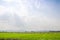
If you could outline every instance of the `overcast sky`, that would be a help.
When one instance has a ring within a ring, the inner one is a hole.
[[[20,19],[20,24],[23,25],[19,27],[15,26],[17,27],[10,25],[6,25],[6,22],[3,27],[3,23],[0,22],[0,26],[1,24],[0,29],[1,30],[6,30],[19,31],[24,30],[31,31],[35,31],[48,30],[59,30],[60,32],[60,0],[0,0],[0,16],[6,13],[9,14],[15,15],[14,14],[18,15]],[[11,19],[13,20],[15,19],[12,19],[12,16]],[[10,22],[12,22],[11,20]],[[18,22],[17,23],[18,25]],[[8,23],[7,22],[7,24],[8,24]]]

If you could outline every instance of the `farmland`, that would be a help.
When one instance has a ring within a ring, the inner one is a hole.
[[[60,32],[0,32],[0,40],[60,40]]]

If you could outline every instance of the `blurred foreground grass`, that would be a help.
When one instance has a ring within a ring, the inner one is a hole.
[[[23,40],[60,40],[60,32],[20,32],[22,33],[16,32],[0,32],[0,39],[10,39]]]

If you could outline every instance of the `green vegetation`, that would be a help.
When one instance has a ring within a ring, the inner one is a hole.
[[[1,32],[0,33],[0,40],[2,38],[7,39],[11,39],[24,40],[60,40],[60,32],[22,32],[20,33],[16,32],[18,33],[14,32],[3,32],[5,33]]]

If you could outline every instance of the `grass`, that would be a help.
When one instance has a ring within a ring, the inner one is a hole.
[[[1,32],[0,35],[0,40],[1,38],[6,39],[10,39],[23,40],[60,40],[60,32],[23,32],[19,33],[17,32],[18,33],[10,32],[3,32],[5,33]]]

